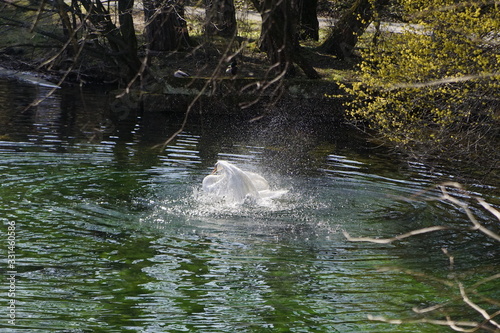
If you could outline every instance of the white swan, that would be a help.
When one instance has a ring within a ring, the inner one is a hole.
[[[220,160],[216,164],[212,173],[204,178],[202,183],[204,191],[223,197],[228,201],[232,201],[241,203],[248,199],[253,200],[268,198],[275,198],[280,196],[287,192],[286,190],[271,191],[267,180],[256,173],[242,170],[229,162]]]

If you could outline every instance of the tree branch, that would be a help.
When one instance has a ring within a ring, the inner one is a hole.
[[[464,302],[472,308],[478,312],[485,318],[488,323],[490,323],[500,329],[500,324],[493,320],[492,319],[493,317],[488,314],[485,310],[470,300],[466,293],[462,283],[457,284],[459,285],[460,293]]]
[[[346,237],[348,241],[357,242],[369,242],[381,244],[386,244],[390,243],[410,237],[417,235],[422,234],[428,233],[441,230],[448,230],[453,228],[446,226],[431,226],[433,227],[424,228],[416,230],[411,231],[407,233],[396,236],[395,237],[378,239],[379,238],[361,237],[352,237],[345,231],[343,231],[344,236]]]
[[[66,39],[61,35],[54,34],[50,32],[45,31],[37,27],[38,26],[32,27],[31,23],[21,21],[14,19],[11,17],[7,17],[2,15],[0,18],[1,19],[15,24],[16,26],[28,29],[28,30],[33,29],[33,31],[37,33],[56,40],[62,43],[66,43]]]

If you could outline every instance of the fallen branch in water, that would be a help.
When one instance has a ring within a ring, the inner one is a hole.
[[[393,237],[389,238],[382,238],[382,239],[366,237],[352,237],[345,231],[342,232],[348,241],[357,242],[368,242],[382,244],[386,244],[390,243],[417,235],[421,234],[428,233],[440,230],[448,230],[453,228],[446,226],[435,226],[411,231],[410,232]]]
[[[391,319],[381,316],[368,315],[368,319],[393,324],[427,323],[437,325],[446,326],[457,332],[476,332],[480,330],[491,332],[500,332],[500,321],[494,319],[500,315],[500,301],[483,295],[476,289],[480,286],[500,278],[500,273],[484,278],[467,288],[458,279],[456,274],[451,274],[448,280],[437,278],[418,272],[403,270],[404,273],[427,280],[436,281],[446,286],[458,289],[459,295],[451,298],[445,302],[420,309],[415,307],[413,311],[418,314],[437,313],[446,319],[419,318],[415,319]],[[464,229],[472,231],[479,231],[493,240],[500,241],[500,236],[480,223],[466,202],[460,200],[448,193],[447,186],[462,190],[460,183],[448,182],[438,186],[442,195],[426,200],[438,200],[450,202],[454,205],[463,209],[473,226]],[[352,237],[344,231],[344,235],[349,241],[358,242],[367,242],[381,244],[387,244],[414,236],[442,230],[463,230],[464,228],[445,226],[433,226],[408,232],[403,234],[388,238]],[[443,312],[447,306],[453,306],[453,302],[460,302],[476,312],[483,317],[484,321],[477,321],[453,320],[449,314],[443,315]],[[476,197],[475,200],[487,211],[500,221],[500,212],[482,199]],[[454,270],[455,257],[447,249],[443,248],[443,252],[448,258],[450,271]],[[470,298],[468,294],[473,294],[489,307],[489,311]],[[385,267],[384,270],[402,270],[399,268]],[[418,194],[417,197],[429,191],[427,190]]]
[[[468,204],[450,195],[446,189],[446,186],[451,186],[458,189],[462,189],[460,184],[453,182],[447,182],[438,186],[441,191],[442,195],[432,200],[442,200],[447,201],[463,209],[473,225],[470,229],[471,231],[478,230],[494,240],[500,241],[500,235],[499,235],[480,224],[470,209]],[[460,228],[447,226],[433,226],[431,227],[423,228],[389,238],[354,237],[351,237],[345,230],[343,233],[347,240],[354,242],[368,242],[382,244],[386,244],[414,236],[441,230],[448,230],[452,229],[457,230]],[[480,198],[475,198],[482,206],[496,217],[500,222],[500,212],[494,208],[482,199]],[[421,195],[429,190],[419,193]]]
[[[490,332],[497,332],[497,330],[487,327],[480,323],[469,321],[453,321],[450,317],[446,316],[446,320],[439,320],[424,318],[411,320],[391,319],[386,318],[382,316],[374,316],[368,315],[368,319],[374,321],[378,321],[387,323],[400,325],[404,324],[425,323],[443,326],[447,326],[456,331],[461,332],[475,332],[479,329],[483,329]],[[471,329],[467,329],[463,327],[471,327]]]
[[[468,204],[455,198],[455,197],[449,195],[446,189],[445,185],[439,185],[442,193],[441,199],[448,201],[460,207],[464,210],[467,215],[469,219],[474,225],[473,230],[478,230],[493,239],[500,242],[500,235],[497,234],[486,228],[478,222],[472,212],[469,208]],[[500,221],[500,213],[488,204],[481,198],[476,198],[477,201],[485,208],[489,211],[493,213]]]
[[[486,322],[491,324],[499,329],[500,329],[500,324],[493,320],[493,318],[499,314],[500,314],[500,311],[498,311],[492,315],[488,314],[488,312],[470,300],[466,293],[462,283],[458,283],[458,284],[463,301],[473,309],[479,313],[485,318]]]

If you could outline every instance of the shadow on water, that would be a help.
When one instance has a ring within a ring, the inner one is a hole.
[[[184,131],[161,152],[151,149],[179,128],[183,115],[179,113],[140,112],[140,107],[130,109],[111,96],[87,91],[60,91],[31,109],[24,107],[47,92],[42,88],[0,81],[0,169],[2,173],[0,216],[4,228],[15,223],[15,313],[16,327],[1,321],[1,332],[340,332],[442,332],[442,328],[426,324],[407,324],[400,326],[368,321],[367,314],[399,318],[419,318],[410,309],[448,300],[453,291],[425,277],[446,278],[450,273],[448,259],[440,250],[445,247],[456,256],[456,270],[467,283],[492,274],[499,263],[498,247],[490,240],[469,232],[445,232],[387,245],[346,242],[341,230],[360,236],[385,237],[436,224],[469,224],[461,211],[442,202],[424,200],[438,193],[431,191],[411,202],[407,198],[448,177],[445,171],[432,171],[419,164],[407,163],[365,142],[353,131],[319,118],[293,120],[283,110],[251,123],[226,116],[194,113]],[[274,189],[288,189],[288,193],[278,200],[255,204],[235,205],[219,202],[201,191],[201,181],[218,159],[228,160],[245,169],[263,174]],[[499,283],[484,285],[494,298]],[[7,319],[6,304],[2,304],[1,314]],[[404,274],[407,269],[426,275]],[[483,222],[489,218],[475,209]],[[384,266],[398,267],[394,270],[378,270]],[[480,195],[482,187],[477,186],[474,193]],[[4,244],[0,253],[8,254]]]

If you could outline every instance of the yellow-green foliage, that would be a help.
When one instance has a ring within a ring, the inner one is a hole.
[[[500,5],[496,2],[473,1],[461,2],[450,0],[401,0],[409,23],[402,33],[387,33],[373,45],[363,51],[359,80],[346,90],[355,97],[348,110],[355,119],[366,121],[388,139],[396,142],[405,144],[430,140],[441,140],[444,132],[449,138],[454,135],[444,129],[457,129],[465,123],[474,125],[479,119],[493,121],[500,104]]]

